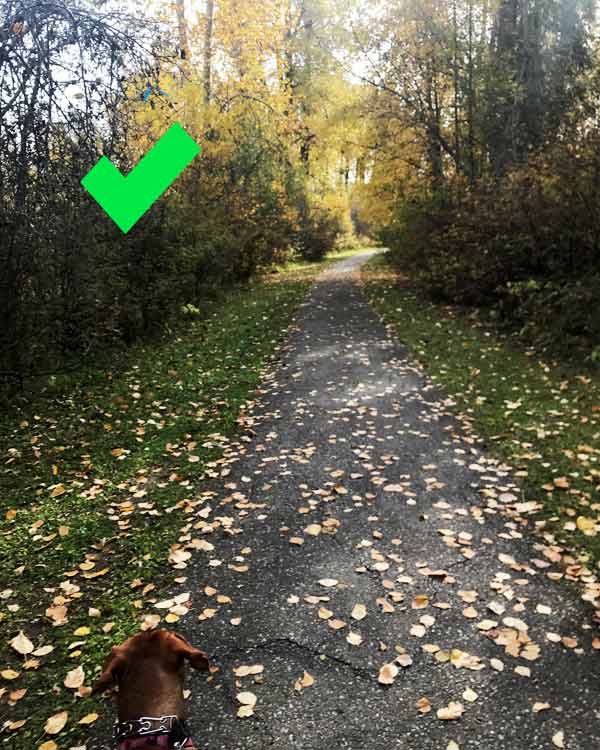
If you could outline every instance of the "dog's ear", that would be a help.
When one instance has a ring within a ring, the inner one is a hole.
[[[116,681],[119,674],[122,670],[126,663],[126,654],[125,650],[119,647],[113,647],[105,662],[103,671],[94,685],[92,689],[91,695],[95,695],[103,692],[112,686]]]
[[[210,667],[207,654],[203,651],[191,646],[185,638],[177,633],[173,633],[174,638],[173,641],[176,651],[184,657],[190,664],[192,668],[201,671],[208,671]]]

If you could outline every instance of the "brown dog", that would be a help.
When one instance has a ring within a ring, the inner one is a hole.
[[[115,729],[115,737],[121,750],[140,748],[144,750],[194,748],[185,723],[185,711],[183,691],[185,660],[195,669],[205,671],[209,669],[208,657],[204,652],[193,647],[179,634],[165,630],[155,630],[141,633],[128,639],[119,646],[113,647],[105,663],[103,671],[93,688],[92,694],[99,694],[117,683],[118,724]]]

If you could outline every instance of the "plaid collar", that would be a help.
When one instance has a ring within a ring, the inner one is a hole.
[[[166,750],[183,750],[183,748],[193,748],[194,744],[191,738],[186,722],[175,715],[159,717],[140,717],[139,719],[122,722],[115,722],[113,735],[119,750],[135,750],[148,746],[157,746]]]

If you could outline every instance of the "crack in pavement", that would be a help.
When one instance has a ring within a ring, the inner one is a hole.
[[[366,669],[344,659],[316,648],[311,647],[294,639],[287,637],[275,637],[261,641],[229,649],[223,653],[218,647],[212,654],[221,655],[221,661],[227,660],[222,657],[229,657],[233,655],[244,655],[250,652],[261,651],[272,651],[272,645],[288,646],[295,649],[306,652],[321,660],[324,658],[335,663],[349,668],[356,674],[372,680],[377,677],[376,672]]]

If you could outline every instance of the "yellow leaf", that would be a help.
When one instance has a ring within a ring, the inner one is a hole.
[[[9,730],[13,731],[19,729],[23,726],[24,726],[27,721],[27,719],[22,719],[10,723],[8,726]]]
[[[90,713],[83,717],[78,723],[81,724],[88,725],[94,722],[98,719],[98,714],[94,713]]]
[[[577,528],[581,531],[588,536],[597,536],[597,524],[595,520],[587,517],[579,516],[577,519]]]
[[[68,714],[66,711],[62,711],[48,718],[45,724],[44,728],[47,734],[58,734],[65,726],[67,722],[68,718]]]
[[[12,680],[16,679],[19,675],[20,673],[15,671],[11,669],[6,669],[0,672],[0,676],[4,679],[8,680]]]
[[[312,536],[319,536],[322,530],[322,529],[321,525],[317,524],[311,524],[304,529],[305,533],[306,533]]]

